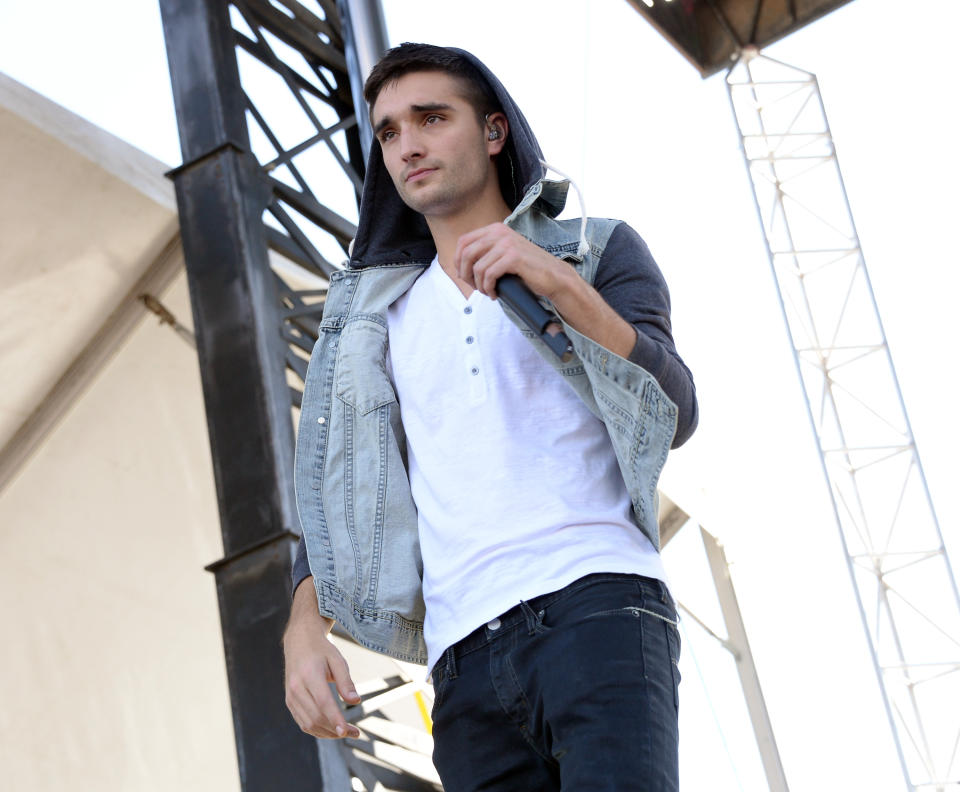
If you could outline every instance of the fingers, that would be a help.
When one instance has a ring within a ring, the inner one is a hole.
[[[341,709],[337,703],[327,679],[332,676],[329,672],[318,678],[308,679],[297,677],[291,678],[288,688],[287,704],[295,720],[303,731],[321,738],[360,737],[359,729],[347,722]],[[359,699],[354,692],[351,703],[357,703]]]
[[[476,229],[461,236],[458,241],[455,253],[454,266],[460,278],[475,288],[479,289],[490,296],[489,292],[481,287],[480,279],[477,272],[477,265],[482,257],[490,252],[491,250],[503,236],[504,231],[510,230],[501,223],[497,223]]]
[[[509,270],[509,260],[506,248],[497,240],[482,237],[466,244],[458,244],[457,270],[460,278],[492,299],[496,299],[496,282],[499,277]]]
[[[499,251],[493,249],[475,259],[471,259],[472,263],[466,270],[466,275],[461,277],[478,290],[492,299],[496,299],[496,281],[505,268]],[[466,256],[470,256],[469,250]]]
[[[512,231],[508,227],[501,223],[495,223],[472,230],[460,236],[458,243],[458,256],[461,249],[472,244],[477,241],[486,237],[493,239],[498,237],[504,231]]]
[[[328,664],[331,675],[331,681],[335,684],[338,692],[341,697],[347,704],[352,705],[358,704],[361,700],[350,675],[348,666],[341,654],[338,651],[335,656],[328,658]]]
[[[491,252],[479,259],[474,267],[474,276],[477,283],[475,287],[492,299],[497,299],[496,285],[499,278],[507,272],[508,268],[502,256],[496,250]]]
[[[472,287],[476,288],[476,283],[474,279],[474,263],[476,256],[463,241],[462,237],[457,246],[455,260],[455,270],[460,278]]]
[[[520,234],[502,223],[495,223],[464,234],[458,240],[454,258],[454,264],[457,275],[468,284],[493,299],[497,299],[496,282],[502,276],[507,273],[518,275],[534,293],[549,297],[561,287],[564,267],[556,257],[529,241]]]
[[[303,731],[320,738],[360,737],[359,729],[347,722],[329,683],[333,682],[342,698],[349,704],[357,704],[360,700],[350,676],[346,661],[329,641],[323,651],[306,658],[306,662],[288,669],[286,684],[286,704],[295,720]]]
[[[292,700],[288,698],[287,703],[288,708],[301,730],[318,738],[334,739],[340,736],[336,731],[336,725],[321,719],[319,712],[311,700],[307,703],[303,703],[302,700]]]

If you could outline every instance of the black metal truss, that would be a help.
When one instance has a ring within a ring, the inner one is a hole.
[[[320,200],[311,185],[311,176],[297,162],[320,146],[353,189],[355,202],[359,201],[363,177],[363,158],[344,51],[344,38],[336,5],[328,0],[317,1],[315,10],[293,0],[279,0],[275,3],[258,0],[237,0],[229,5],[235,47],[281,79],[295,105],[309,121],[310,131],[301,139],[285,147],[273,126],[285,124],[282,117],[271,122],[268,112],[261,109],[254,91],[240,80],[250,139],[250,127],[262,136],[264,150],[251,152],[255,155],[271,194],[266,209],[273,221],[264,223],[269,250],[309,275],[325,280],[339,266],[317,248],[317,234],[326,234],[335,241],[344,257],[356,225]],[[325,293],[324,288],[299,288],[275,268],[283,335],[289,346],[285,356],[288,372],[293,375],[290,390],[293,405],[299,408],[308,357],[316,339]],[[315,107],[318,102],[334,115],[326,124]],[[286,182],[274,175],[282,169],[288,176]],[[337,135],[342,139],[342,148],[336,144]]]

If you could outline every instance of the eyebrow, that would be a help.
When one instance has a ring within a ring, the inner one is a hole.
[[[415,104],[410,106],[412,113],[421,113],[442,110],[454,110],[453,106],[445,103],[430,103],[426,104]],[[393,123],[393,119],[389,116],[385,116],[381,121],[377,123],[373,130],[376,135],[386,127]]]

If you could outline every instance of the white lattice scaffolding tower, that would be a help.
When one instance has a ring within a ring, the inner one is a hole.
[[[746,49],[726,78],[783,311],[855,591],[908,790],[960,790],[960,598],[926,483],[851,214],[816,76]]]

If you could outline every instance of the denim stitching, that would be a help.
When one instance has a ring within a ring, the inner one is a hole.
[[[679,660],[679,652],[677,652],[677,659],[674,658],[674,652],[672,648],[671,639],[669,628],[665,626],[668,654],[671,661],[671,676],[673,684],[673,688],[675,711],[679,714],[679,690],[680,676],[678,660]],[[679,634],[677,638],[679,643]]]
[[[528,726],[531,708],[515,670],[510,657],[504,654],[503,662],[513,681],[523,706],[523,719],[517,724],[521,734],[524,739],[538,755],[546,761],[556,763],[556,759],[551,755],[542,752],[530,734]]]
[[[354,521],[354,458],[354,417],[352,411],[346,410],[344,416],[344,456],[345,460],[344,469],[344,497],[346,528],[350,539],[353,552],[355,579],[353,598],[356,602],[361,602],[361,589],[362,573],[359,542]]]
[[[379,469],[377,479],[377,491],[376,510],[374,520],[374,544],[371,561],[370,581],[367,604],[370,608],[375,606],[378,588],[383,544],[384,518],[387,469],[387,446],[389,418],[387,409],[378,408],[379,424]]]
[[[324,459],[326,451],[327,435],[327,427],[323,426],[318,434],[315,452],[313,459],[313,467],[311,485],[312,489],[322,489],[324,473]],[[320,331],[317,344],[323,344],[318,361],[318,370],[325,374],[323,385],[324,392],[332,392],[334,385],[334,373],[336,356],[328,353],[326,343],[327,334]],[[304,385],[305,393],[312,383],[308,369],[308,375]],[[332,416],[329,410],[326,415],[321,414],[318,418],[323,417],[328,422]],[[337,344],[340,337],[332,338],[332,343]],[[299,451],[300,443],[298,438],[295,451]]]
[[[598,616],[608,615],[629,612],[639,618],[641,614],[652,616],[671,625],[676,626],[676,622],[660,614],[642,607],[634,606],[626,606],[621,608],[605,610],[593,613],[583,618],[586,619]]]

